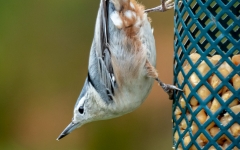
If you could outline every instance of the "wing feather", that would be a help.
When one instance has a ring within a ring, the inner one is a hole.
[[[101,0],[100,7],[98,13],[95,30],[93,45],[91,49],[89,68],[89,73],[88,77],[95,88],[103,97],[103,99],[106,99],[106,95],[108,96],[108,100],[112,100],[112,98],[114,94],[114,90],[116,86],[116,83],[113,70],[111,58],[111,51],[108,44],[108,34],[109,36],[108,27],[108,6],[109,0]]]

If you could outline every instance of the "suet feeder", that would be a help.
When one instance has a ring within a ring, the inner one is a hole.
[[[221,149],[236,150],[240,149],[240,59],[240,0],[183,0],[179,4],[179,0],[175,0],[174,27],[174,84],[178,87],[184,90],[184,92],[178,92],[174,93],[172,121],[173,119],[173,149],[180,150],[196,150],[200,149],[215,150]]]

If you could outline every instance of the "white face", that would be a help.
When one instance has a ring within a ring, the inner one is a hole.
[[[74,108],[74,115],[72,119],[72,121],[63,131],[57,139],[58,140],[59,140],[67,135],[77,128],[82,126],[84,124],[94,121],[107,119],[112,118],[117,116],[111,112],[106,104],[101,98],[94,88],[90,85],[89,85],[86,92],[84,96],[81,95],[81,99],[77,101],[77,102]]]
[[[78,127],[82,126],[82,125],[93,121],[102,120],[113,118],[119,116],[119,115],[115,113],[110,109],[114,107],[110,105],[108,105],[102,100],[100,96],[96,91],[90,84],[88,87],[88,90],[84,96],[79,100],[74,109],[74,115],[72,121],[74,123],[79,125]]]
[[[75,108],[74,109],[74,115],[72,121],[73,123],[77,123],[81,122],[81,124],[85,122],[84,120],[86,120],[86,112],[87,114],[85,103],[86,102],[88,97],[87,98],[87,93],[86,95],[82,97],[79,101],[79,102]]]
[[[84,94],[86,95],[84,96],[79,100],[75,106],[74,111],[74,116],[71,123],[66,127],[57,139],[58,140],[59,140],[67,135],[77,128],[80,127],[88,121],[87,117],[86,116],[86,111],[87,113],[86,109],[85,102],[89,100],[88,99],[86,96],[88,94]]]
[[[96,99],[97,101],[95,94],[96,94],[95,90],[90,86],[89,85],[88,90],[83,97],[79,100],[74,109],[74,115],[72,119],[72,122],[77,124],[78,122],[79,126],[78,127],[82,126],[82,125],[92,121],[99,120],[98,117],[101,117],[99,113],[100,113],[99,110],[100,106],[99,105],[99,100],[97,103]],[[94,93],[93,91],[94,90]]]

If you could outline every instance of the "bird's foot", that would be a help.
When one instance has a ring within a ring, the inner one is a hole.
[[[160,12],[164,12],[173,8],[174,8],[174,3],[175,5],[174,0],[169,0],[165,1],[167,0],[162,0],[162,1],[161,5],[156,7],[145,10],[146,13],[153,12],[157,12],[155,11]],[[179,3],[182,3],[182,1],[179,1]]]
[[[163,89],[169,96],[169,100],[170,98],[172,101],[173,97],[173,94],[174,90],[180,91],[184,91],[183,90],[178,88],[179,87],[173,86],[175,85],[166,84],[162,82],[157,78],[158,79],[156,79],[159,84]]]

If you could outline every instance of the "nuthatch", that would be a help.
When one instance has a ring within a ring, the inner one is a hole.
[[[153,9],[150,9],[145,11],[143,6],[134,0],[101,0],[96,21],[94,38],[92,44],[90,52],[88,71],[88,75],[85,81],[83,88],[74,108],[74,115],[71,122],[64,130],[56,140],[59,140],[67,135],[75,129],[85,124],[93,121],[102,120],[118,117],[133,111],[140,106],[147,96],[152,87],[154,79],[157,80],[161,87],[171,96],[174,90],[181,90],[172,85],[165,84],[159,80],[155,67],[156,63],[156,53],[155,42],[151,27],[147,16],[147,12],[154,11],[164,11],[172,8],[175,4],[170,0],[168,1],[162,0],[162,5]]]

